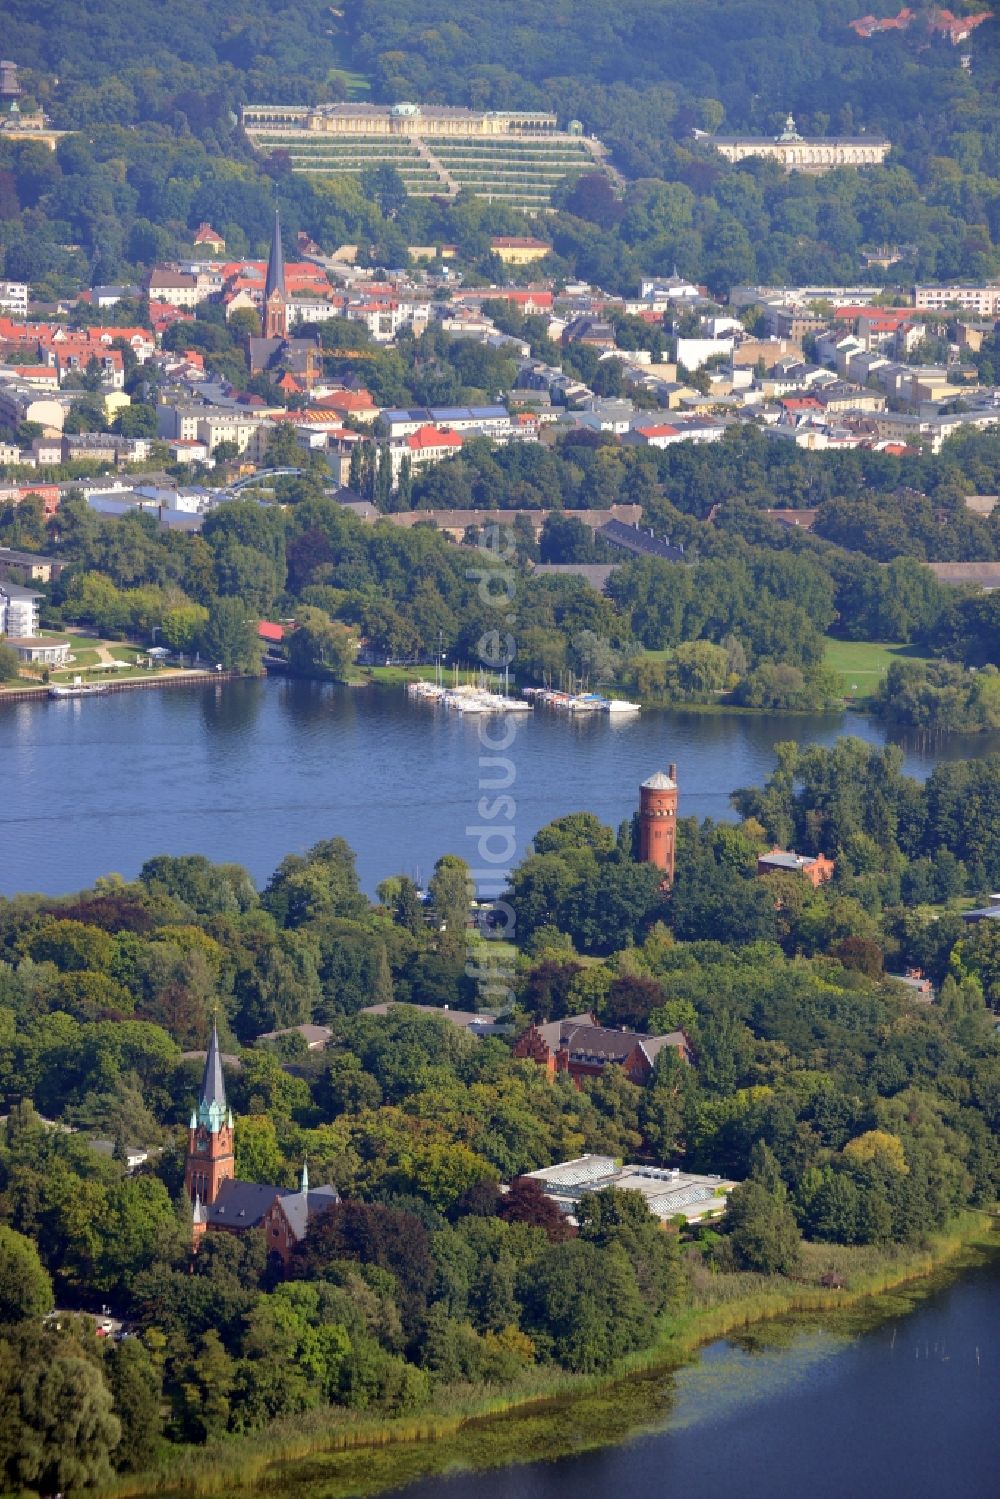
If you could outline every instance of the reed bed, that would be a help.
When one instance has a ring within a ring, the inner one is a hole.
[[[559,1425],[558,1418],[595,1399],[619,1416],[620,1431],[597,1423],[593,1446],[626,1435],[628,1425],[642,1423],[639,1381],[670,1375],[708,1343],[776,1319],[804,1314],[831,1314],[859,1308],[873,1298],[909,1288],[909,1301],[928,1291],[928,1279],[980,1261],[998,1246],[995,1221],[987,1214],[966,1213],[919,1248],[885,1250],[804,1244],[800,1278],[791,1280],[744,1274],[696,1276],[693,1299],[685,1308],[662,1318],[654,1342],[601,1375],[580,1376],[537,1367],[503,1390],[453,1385],[436,1391],[432,1409],[403,1417],[379,1417],[332,1407],[316,1409],[253,1436],[219,1439],[205,1446],[167,1449],[158,1467],[138,1475],[124,1475],[101,1492],[102,1499],[139,1499],[251,1493],[266,1479],[269,1494],[284,1493],[283,1469],[290,1468],[288,1493],[302,1494],[314,1483],[322,1498],[374,1493],[457,1463],[480,1466],[532,1456],[528,1433],[508,1450],[495,1418],[517,1411],[520,1426],[531,1425],[533,1410],[543,1425]],[[841,1290],[822,1286],[821,1277],[831,1272],[845,1280]],[[636,1395],[634,1411],[622,1397],[630,1390]],[[574,1430],[573,1447],[580,1447],[579,1430]]]

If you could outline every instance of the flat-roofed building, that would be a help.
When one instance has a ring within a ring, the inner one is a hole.
[[[917,310],[940,311],[955,306],[972,311],[982,316],[1000,316],[1000,282],[979,285],[961,285],[919,284],[914,287],[914,305]]]
[[[677,1169],[633,1164],[618,1165],[613,1157],[595,1154],[587,1155],[529,1173],[527,1178],[537,1181],[544,1192],[571,1218],[575,1219],[579,1202],[589,1194],[607,1189],[640,1192],[651,1213],[665,1224],[678,1217],[690,1222],[723,1215],[726,1207],[726,1195],[737,1184],[718,1175],[694,1174]]]

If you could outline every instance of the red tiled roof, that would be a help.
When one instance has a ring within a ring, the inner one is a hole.
[[[463,440],[459,434],[448,429],[440,429],[428,424],[421,427],[405,439],[408,447],[416,451],[435,448],[448,447],[460,448]]]
[[[257,630],[258,637],[268,642],[279,643],[284,640],[284,629],[281,624],[263,620],[258,623]]]
[[[322,399],[322,405],[340,413],[372,410],[375,404],[371,395],[367,390],[352,391],[348,390],[341,390],[328,393]]]

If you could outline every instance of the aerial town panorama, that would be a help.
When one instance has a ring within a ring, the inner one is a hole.
[[[49,1499],[277,1495],[446,1499],[683,1492],[691,1499],[993,1495],[1000,1359],[1000,18],[970,2],[857,13],[850,0],[757,1],[345,0],[341,6],[0,0],[0,1230],[0,1492]]]

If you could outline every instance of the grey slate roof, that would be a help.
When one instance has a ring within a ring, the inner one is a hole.
[[[213,1021],[213,1030],[206,1058],[202,1090],[202,1101],[206,1106],[216,1102],[223,1111],[227,1108],[221,1055],[216,1024]]]
[[[331,1185],[305,1192],[300,1191],[291,1193],[277,1192],[282,1201],[282,1208],[296,1241],[301,1240],[307,1232],[309,1221],[339,1202],[339,1195]]]
[[[260,1224],[276,1197],[282,1190],[273,1185],[245,1182],[234,1179],[228,1179],[221,1184],[215,1201],[204,1209],[206,1222],[210,1225],[243,1228],[250,1228]]]
[[[244,1182],[236,1179],[228,1179],[222,1183],[214,1203],[202,1209],[204,1220],[209,1226],[249,1229],[260,1225],[277,1197],[282,1200],[282,1208],[297,1240],[302,1238],[310,1220],[339,1201],[339,1195],[333,1186],[327,1185],[305,1193],[273,1185]]]
[[[580,578],[599,592],[603,592],[609,578],[617,569],[618,564],[536,564],[531,572],[533,576],[542,578],[547,577],[575,576]]]
[[[629,526],[618,520],[610,520],[596,534],[611,544],[635,555],[648,556],[674,562],[684,562],[684,553],[683,548],[651,535],[648,530],[642,530],[637,527]]]
[[[279,214],[277,207],[274,216],[274,230],[267,268],[264,292],[265,303],[275,289],[285,296],[285,276]]]
[[[760,856],[758,862],[769,867],[794,871],[799,871],[814,861],[811,856],[800,855],[792,851],[787,852],[777,850]]]

